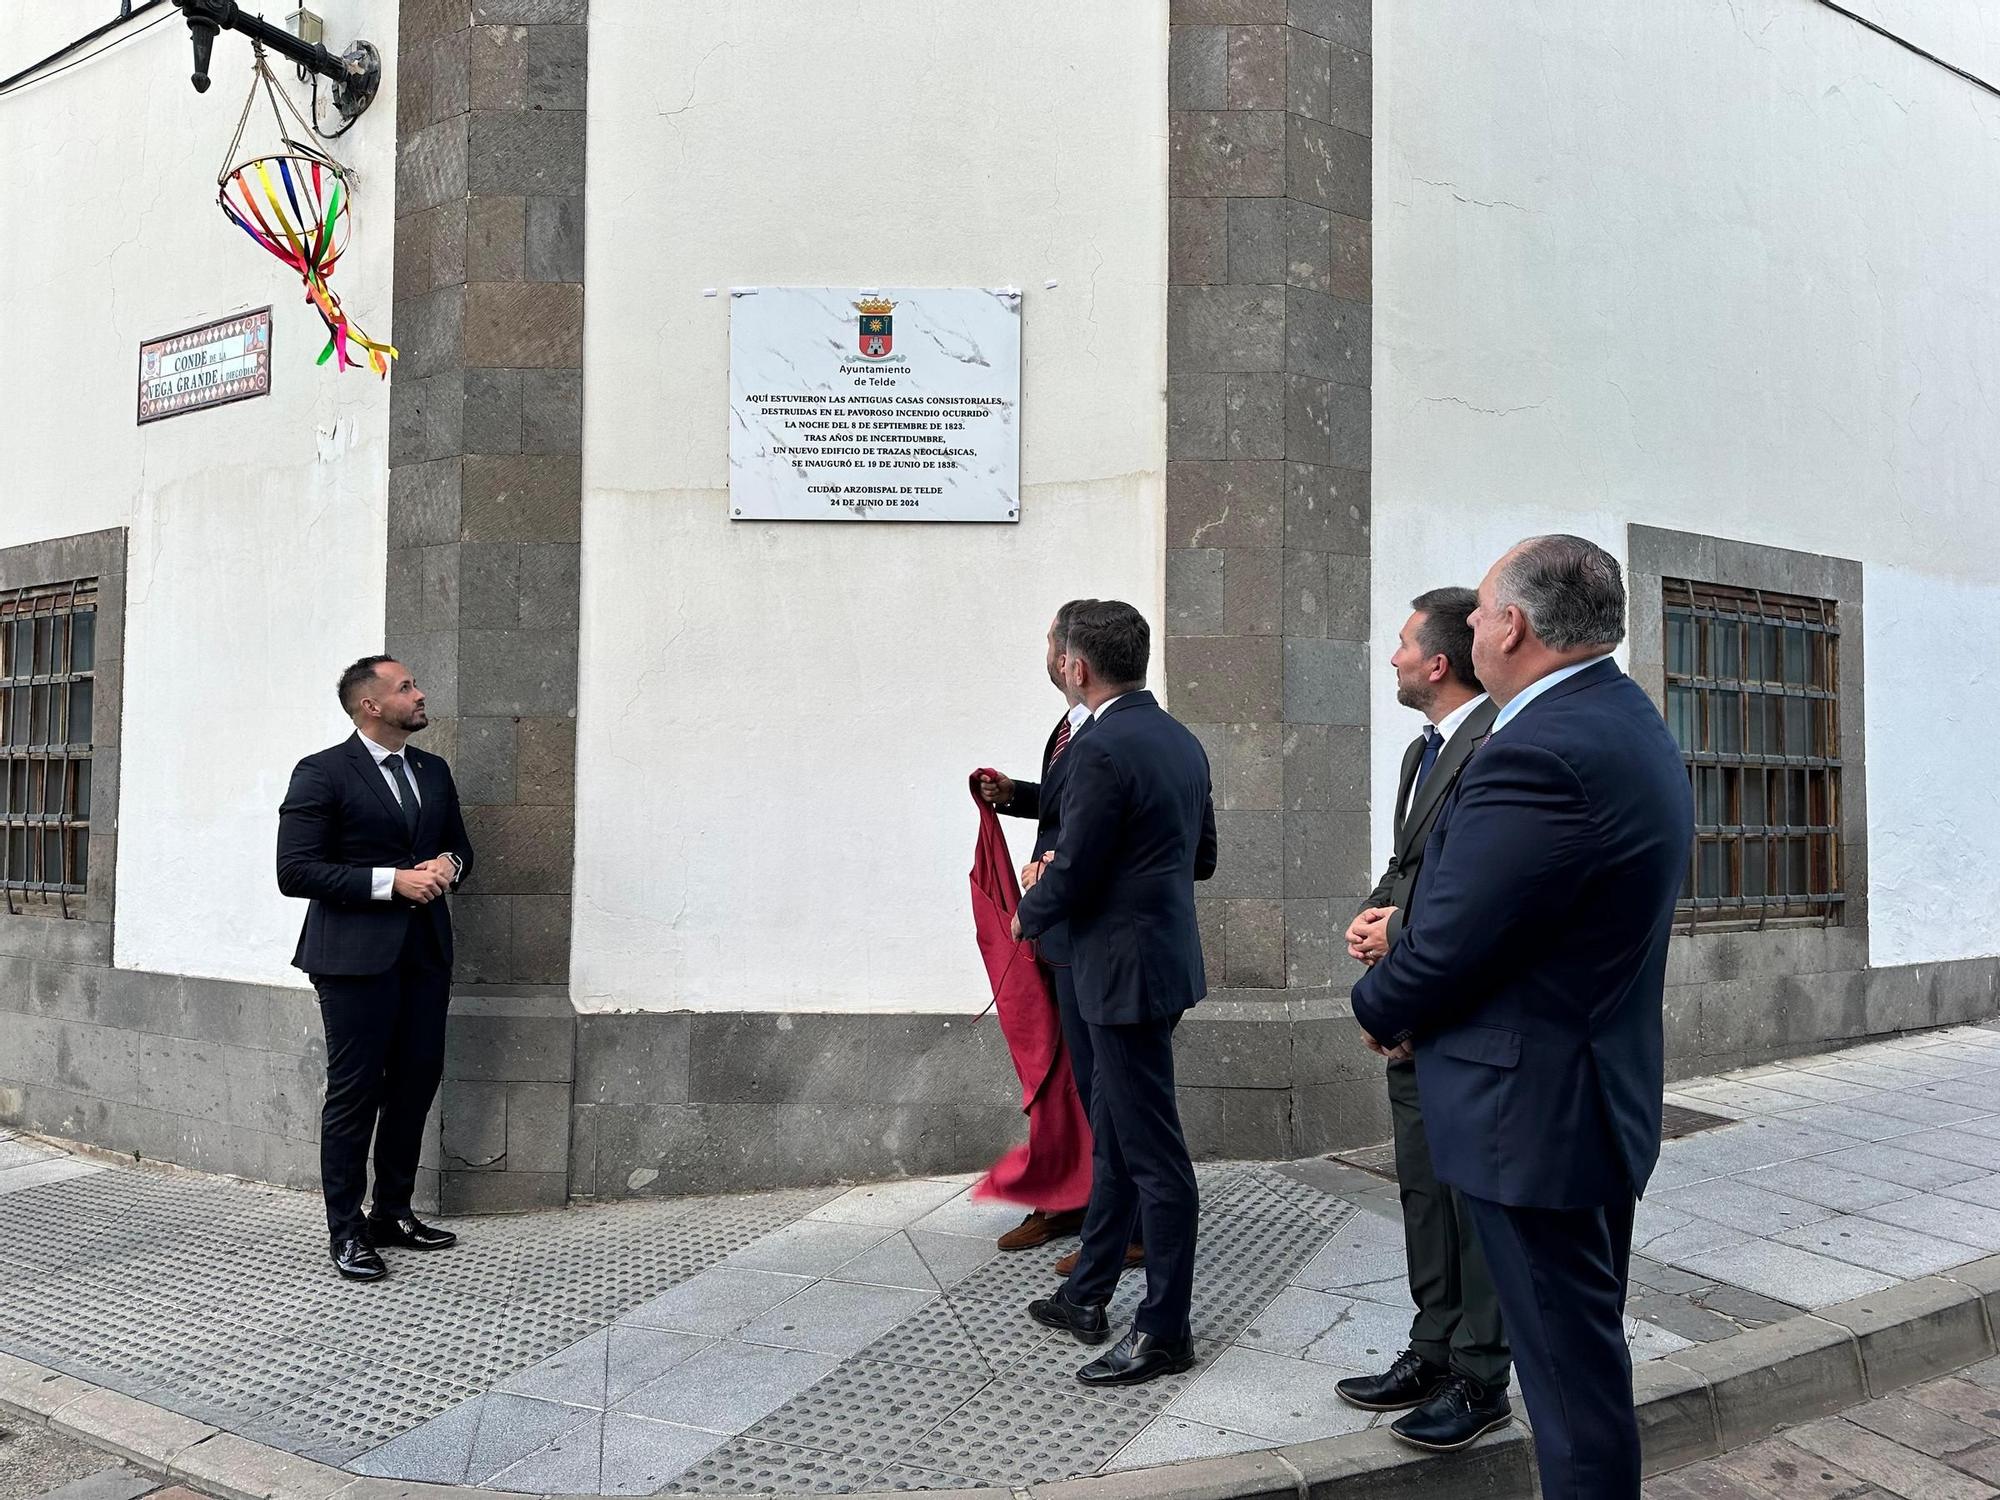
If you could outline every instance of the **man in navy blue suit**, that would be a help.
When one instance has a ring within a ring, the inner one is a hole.
[[[1474,668],[1500,711],[1432,832],[1405,934],[1353,989],[1353,1010],[1371,1045],[1413,1043],[1436,1176],[1457,1189],[1488,1257],[1530,1415],[1544,1497],[1559,1500],[1638,1500],[1641,1456],[1622,1319],[1634,1206],[1658,1159],[1663,1085],[1662,993],[1671,921],[1693,834],[1692,800],[1686,766],[1652,703],[1610,658],[1624,634],[1625,595],[1618,561],[1591,542],[1561,534],[1523,541],[1488,571],[1472,616]]]
[[[1045,745],[1039,782],[1016,780],[1001,773],[979,779],[979,795],[1001,814],[1037,821],[1034,862],[1054,849],[1059,826],[1060,793],[1067,766],[1064,756],[1074,735],[1089,721],[1089,711],[1065,681],[1067,640],[1071,623],[1080,609],[1099,601],[1078,598],[1060,605],[1048,631],[1045,666],[1050,680],[1066,699],[1066,713],[1051,731]],[[1058,1019],[1079,1097],[1087,1116],[1094,1068],[1088,1029],[1076,1007],[1066,926],[1059,923],[1037,941],[1037,957],[1048,974],[1057,998]],[[1019,1224],[998,1237],[999,1250],[1023,1251],[1081,1230],[1082,1211],[1049,1212],[1036,1207]]]
[[[1067,920],[1076,1004],[1089,1030],[1096,1065],[1092,1089],[1093,1181],[1077,1264],[1057,1294],[1030,1304],[1031,1317],[1094,1345],[1110,1337],[1106,1307],[1135,1238],[1146,1245],[1147,1292],[1126,1338],[1077,1373],[1085,1385],[1128,1385],[1187,1369],[1195,1359],[1189,1322],[1198,1210],[1195,1176],[1176,1109],[1172,1036],[1181,1014],[1207,993],[1192,887],[1216,868],[1216,833],[1208,761],[1198,741],[1144,690],[1151,636],[1144,618],[1129,604],[1109,600],[1078,610],[1069,630],[1066,679],[1095,720],[1070,743],[1056,847],[1038,868],[1015,917],[1015,936],[1035,938]]]

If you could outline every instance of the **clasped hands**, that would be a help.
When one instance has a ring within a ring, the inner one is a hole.
[[[416,904],[427,904],[449,890],[457,874],[457,867],[447,855],[440,855],[411,869],[397,869],[393,878],[393,893]]]
[[[1394,907],[1369,907],[1360,912],[1346,931],[1345,938],[1349,956],[1371,967],[1386,954],[1388,947],[1387,926]],[[1411,1043],[1405,1042],[1393,1047],[1386,1047],[1363,1029],[1361,1038],[1369,1050],[1389,1061],[1408,1061],[1413,1055]]]
[[[1023,867],[1019,873],[1020,887],[1024,894],[1031,889],[1055,858],[1055,851],[1050,850],[1038,860],[1032,861]],[[1012,919],[1011,934],[1016,941],[1020,941],[1023,935],[1018,914]]]

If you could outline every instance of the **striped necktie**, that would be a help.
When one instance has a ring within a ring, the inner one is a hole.
[[[1051,768],[1060,758],[1071,740],[1072,728],[1070,720],[1066,715],[1058,727],[1049,761]]]

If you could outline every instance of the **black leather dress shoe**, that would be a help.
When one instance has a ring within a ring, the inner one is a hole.
[[[1105,1309],[1102,1305],[1087,1305],[1071,1301],[1060,1289],[1050,1298],[1033,1300],[1028,1307],[1029,1316],[1041,1325],[1070,1332],[1080,1343],[1102,1344],[1109,1336],[1109,1327]]]
[[[332,1240],[330,1247],[330,1256],[340,1275],[346,1279],[363,1282],[380,1280],[387,1274],[385,1264],[366,1239],[352,1235]]]
[[[1118,1386],[1140,1384],[1165,1375],[1183,1372],[1192,1367],[1196,1358],[1192,1338],[1164,1342],[1135,1329],[1109,1351],[1077,1371],[1077,1380],[1089,1386]]]
[[[1387,1371],[1379,1375],[1350,1377],[1336,1382],[1336,1393],[1343,1402],[1359,1409],[1371,1411],[1403,1410],[1422,1405],[1438,1393],[1450,1372],[1425,1360],[1412,1349],[1405,1349],[1395,1360]]]
[[[391,1245],[423,1251],[442,1250],[457,1244],[457,1234],[426,1225],[407,1212],[393,1217],[370,1216],[366,1222],[369,1239],[376,1245]]]
[[[1391,1434],[1407,1444],[1433,1452],[1453,1451],[1465,1447],[1484,1434],[1512,1421],[1511,1405],[1505,1387],[1487,1387],[1455,1371],[1449,1374],[1435,1397],[1391,1425]]]

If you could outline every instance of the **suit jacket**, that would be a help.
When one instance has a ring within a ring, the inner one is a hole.
[[[1064,717],[1049,734],[1042,757],[1040,782],[1015,782],[1014,796],[1001,811],[1009,815],[1037,820],[1037,832],[1032,858],[1037,861],[1056,846],[1060,823],[1061,794],[1069,763],[1067,752],[1062,760],[1053,758]],[[1059,921],[1036,941],[1037,955],[1045,962],[1062,968],[1072,962],[1068,923]],[[1072,734],[1072,742],[1094,724],[1088,717]]]
[[[1192,884],[1213,874],[1216,862],[1216,831],[1207,756],[1194,736],[1160,707],[1151,692],[1138,690],[1121,697],[1073,739],[1065,755],[1056,859],[1023,898],[1019,912],[1024,937],[1038,937],[1065,918],[1070,924],[1072,974],[1080,1014],[1089,1022],[1106,1025],[1133,1024],[1175,1017],[1206,995],[1205,978]]]
[[[1693,835],[1692,799],[1686,765],[1650,699],[1611,662],[1603,662],[1547,690],[1476,751],[1431,833],[1403,938],[1353,989],[1355,1018],[1379,1040],[1415,1039],[1421,1100],[1436,1175],[1465,1192],[1504,1204],[1550,1208],[1589,1208],[1642,1192],[1658,1157],[1663,1083],[1662,999],[1669,934]]]
[[[282,894],[310,900],[292,964],[312,974],[365,975],[382,973],[396,965],[412,921],[432,923],[446,965],[454,953],[449,909],[442,899],[420,906],[397,896],[383,902],[371,899],[372,870],[382,867],[409,869],[448,851],[462,861],[461,882],[471,871],[473,855],[450,770],[442,758],[407,747],[403,754],[421,805],[414,839],[385,777],[358,735],[299,761],[280,809],[276,854],[277,881]]]
[[[1392,946],[1402,935],[1428,839],[1447,796],[1474,749],[1487,737],[1499,709],[1489,697],[1469,713],[1446,742],[1413,800],[1410,793],[1426,740],[1420,734],[1406,750],[1399,777],[1390,862],[1364,905],[1394,908],[1387,925],[1387,940]]]

